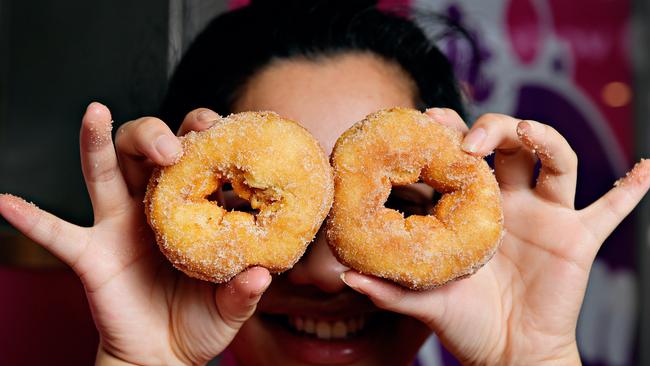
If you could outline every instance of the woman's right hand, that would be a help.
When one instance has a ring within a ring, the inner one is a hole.
[[[94,214],[94,225],[86,229],[64,221],[12,195],[0,195],[0,214],[10,223],[27,236],[44,247],[72,268],[82,281],[100,337],[97,364],[159,364],[172,365],[205,363],[223,351],[235,336],[244,321],[252,315],[262,294],[272,280],[266,268],[252,268],[238,275],[227,284],[217,285],[191,278],[173,268],[160,252],[144,216],[143,199],[149,175],[154,165],[172,165],[181,154],[181,146],[177,138],[161,120],[147,117],[126,123],[116,133],[116,150],[112,144],[110,110],[98,103],[90,103],[83,118],[80,136],[81,163]],[[208,128],[218,116],[205,108],[188,113],[179,133]]]

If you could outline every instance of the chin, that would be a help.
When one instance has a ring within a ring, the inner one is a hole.
[[[362,306],[358,303],[353,306],[326,307],[318,308],[313,306],[301,307],[292,306],[289,299],[288,306],[260,306],[256,314],[247,321],[231,344],[230,348],[238,362],[238,366],[292,365],[410,365],[420,347],[430,333],[426,326],[417,320],[402,315],[378,310],[372,306]]]

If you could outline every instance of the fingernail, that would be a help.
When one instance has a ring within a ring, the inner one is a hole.
[[[446,113],[446,111],[442,108],[434,107],[436,108],[430,108],[425,111],[435,117],[443,117]]]
[[[342,281],[343,282],[349,287],[353,287],[346,281],[345,276],[345,272],[342,272],[339,277]]]
[[[161,154],[164,158],[169,159],[175,159],[179,157],[182,151],[181,145],[177,138],[166,135],[160,135],[155,141],[154,145],[159,154]]]
[[[204,110],[200,112],[199,112],[197,116],[198,121],[204,122],[213,121],[219,118],[218,114],[210,110]]]
[[[360,288],[359,286],[349,282],[349,280],[346,280],[346,272],[342,272],[339,276],[344,283],[349,287],[361,293],[364,293]],[[371,283],[372,282],[365,277],[361,276],[362,277],[359,282],[366,285]]]
[[[525,121],[521,121],[517,126],[517,134],[520,136],[525,136],[529,135],[532,128],[531,124],[530,123]]]
[[[346,280],[345,275],[347,274],[344,272],[340,274],[340,278],[345,285],[358,292],[361,292],[357,286],[355,286],[347,281]]]
[[[470,131],[465,137],[462,144],[462,149],[468,152],[472,153],[477,152],[485,140],[487,135],[485,129],[481,128],[477,128]]]
[[[86,111],[88,111],[91,107],[92,106],[95,104],[97,104],[101,106],[102,104],[98,102],[94,101],[90,102],[87,106]]]

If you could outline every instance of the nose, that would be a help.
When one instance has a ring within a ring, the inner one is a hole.
[[[332,253],[327,242],[324,227],[317,234],[315,241],[310,246],[307,253],[301,259],[287,274],[289,281],[298,285],[311,285],[316,286],[323,291],[333,293],[343,290],[347,286],[341,281],[340,274],[349,269],[339,262]]]

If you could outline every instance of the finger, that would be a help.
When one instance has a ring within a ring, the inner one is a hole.
[[[534,188],[536,193],[547,200],[569,207],[573,207],[574,203],[577,173],[577,158],[575,153],[564,138],[552,127],[533,121],[520,121],[511,117],[497,114],[489,114],[480,118],[465,139],[463,147],[467,150],[472,150],[479,155],[496,149],[495,164],[495,173],[502,187],[513,187],[517,188],[530,187],[535,159],[525,155],[532,153],[541,160],[541,170]]]
[[[0,198],[0,215],[23,234],[42,246],[68,265],[73,266],[89,242],[89,231],[60,219],[40,209],[34,205],[12,195],[2,194]]]
[[[535,192],[547,199],[573,209],[574,205],[577,177],[577,167],[578,161],[577,156],[564,137],[556,130],[550,126],[533,121],[521,121],[517,126],[517,133],[520,139],[541,161],[541,168],[535,186]]]
[[[153,166],[158,165],[166,166],[174,164],[182,155],[182,147],[180,142],[165,123],[159,119],[152,117],[143,117],[126,123],[119,128],[116,137],[116,146],[119,160],[130,194],[141,195],[144,191]]]
[[[205,108],[199,108],[192,111],[186,115],[181,125],[177,134],[178,136],[182,136],[191,131],[202,131],[212,126],[220,117],[218,114],[209,109]]]
[[[233,337],[245,321],[252,316],[263,293],[271,283],[271,277],[269,273],[265,268],[259,267],[253,267],[239,274],[225,285],[218,286],[215,297],[216,305],[224,325],[228,328],[224,330],[231,333]]]
[[[520,120],[506,115],[496,114],[486,114],[478,118],[464,139],[462,147],[465,151],[477,156],[485,156],[495,151],[494,165],[495,169],[495,175],[501,188],[508,190],[531,189],[536,158],[532,152],[524,147],[516,132],[516,127]]]
[[[447,108],[429,108],[424,113],[431,117],[436,121],[444,125],[455,129],[463,133],[467,133],[468,129],[466,124],[455,110]]]
[[[378,307],[382,309],[411,316],[434,328],[436,323],[443,317],[445,310],[442,295],[433,290],[429,291],[411,291],[389,282],[375,277],[364,275],[354,271],[348,271],[341,274],[341,278],[343,282],[354,290],[365,295]]]
[[[95,218],[95,222],[100,221],[102,217],[108,216],[128,206],[130,199],[126,185],[120,171],[111,137],[112,123],[111,114],[107,107],[94,101],[87,108],[82,120],[80,135],[80,149],[82,170],[92,204]]]
[[[583,209],[580,213],[584,223],[590,227],[595,236],[599,239],[597,243],[599,247],[603,242],[620,223],[635,207],[647,192],[650,186],[650,160],[641,159],[625,177],[615,183],[615,187],[603,196],[589,206]]]

